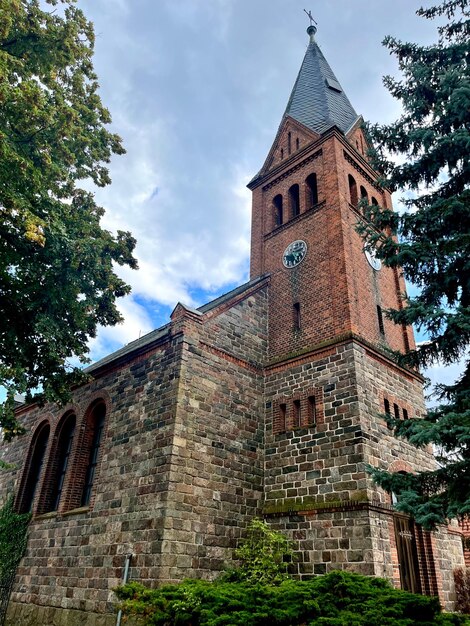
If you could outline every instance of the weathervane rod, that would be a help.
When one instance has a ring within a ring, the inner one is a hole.
[[[310,20],[310,25],[314,24],[317,25],[317,23],[314,19],[311,13],[311,9],[310,11],[308,11],[305,9],[303,9],[304,11],[307,15]]]

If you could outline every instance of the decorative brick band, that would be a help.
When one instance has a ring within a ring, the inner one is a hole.
[[[352,158],[344,149],[343,154],[346,161],[350,163],[356,171],[357,171],[362,175],[364,179],[382,194],[383,194],[383,190],[371,176],[358,164],[354,158]]]
[[[297,223],[310,216],[321,209],[326,205],[326,201],[324,200],[315,205],[315,206],[307,210],[292,218],[288,221],[277,227],[272,231],[264,235],[264,241],[268,240],[282,231],[285,230],[293,224]]]
[[[303,167],[310,162],[318,158],[323,154],[321,149],[311,155],[307,158],[302,160],[287,170],[286,170],[279,176],[263,187],[263,191],[267,191],[278,183],[286,178]]]

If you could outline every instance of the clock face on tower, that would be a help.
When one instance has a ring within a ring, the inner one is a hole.
[[[382,265],[381,260],[376,257],[375,250],[376,249],[372,248],[366,244],[364,247],[364,253],[369,264],[375,271],[379,271],[380,270]]]
[[[305,241],[301,240],[296,240],[287,246],[282,256],[282,260],[284,267],[288,268],[292,268],[298,265],[305,258],[307,251],[307,245]]]

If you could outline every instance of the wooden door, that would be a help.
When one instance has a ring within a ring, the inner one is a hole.
[[[414,593],[421,593],[421,589],[417,551],[415,530],[415,526],[412,519],[405,517],[396,515],[394,518],[396,539],[402,589]]]

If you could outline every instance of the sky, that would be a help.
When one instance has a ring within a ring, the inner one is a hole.
[[[129,229],[137,240],[138,271],[118,268],[118,272],[132,287],[132,293],[117,304],[125,319],[118,327],[101,329],[90,347],[93,362],[168,321],[169,315],[178,301],[196,307],[248,280],[251,194],[245,186],[262,165],[274,138],[309,41],[305,30],[310,23],[303,9],[311,10],[318,26],[316,39],[356,111],[372,122],[388,123],[399,117],[400,106],[383,87],[382,76],[397,73],[397,62],[380,43],[387,34],[418,43],[430,43],[436,40],[435,24],[414,15],[422,3],[411,0],[322,0],[307,5],[305,0],[77,0],[87,17],[94,22],[96,35],[94,63],[101,87],[100,93],[113,118],[111,129],[121,136],[128,154],[114,158],[110,165],[112,185],[96,191],[97,202],[107,210],[102,225],[112,231]],[[436,378],[448,376],[438,366],[430,374]]]

